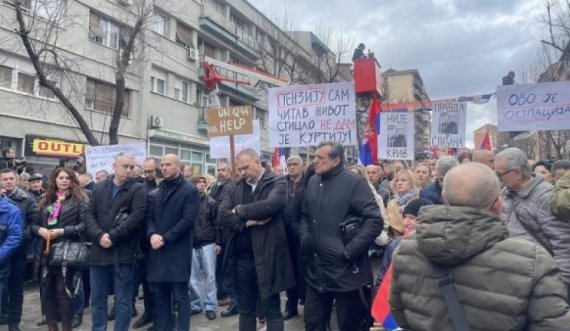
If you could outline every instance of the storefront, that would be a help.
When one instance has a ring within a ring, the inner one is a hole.
[[[174,132],[160,129],[154,129],[149,131],[149,137],[148,156],[160,159],[163,155],[170,154],[178,155],[183,163],[191,166],[192,171],[195,175],[208,174],[215,176],[216,172],[216,160],[210,159],[209,154],[209,148],[208,141],[202,138]]]
[[[41,173],[48,176],[54,168],[59,165],[61,161],[75,160],[78,155],[84,152],[87,145],[81,142],[64,140],[59,138],[49,137],[34,135],[25,135],[25,142],[24,153],[27,164],[27,168],[33,169],[33,173]]]

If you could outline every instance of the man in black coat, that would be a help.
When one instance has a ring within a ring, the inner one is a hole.
[[[283,221],[283,212],[287,201],[286,180],[263,168],[258,154],[251,149],[245,149],[236,156],[236,165],[241,178],[238,182],[233,183],[224,190],[224,197],[219,207],[217,223],[221,226],[233,230],[226,246],[227,254],[224,263],[224,274],[234,281],[239,303],[239,331],[256,331],[256,298],[261,297],[260,308],[266,320],[268,331],[284,330],[284,324],[281,313],[279,293],[295,285],[295,278],[288,250],[285,229]]]
[[[154,204],[151,208],[153,213],[149,215],[147,226],[147,236],[150,240],[151,248],[148,259],[147,279],[153,289],[155,297],[155,325],[157,330],[172,330],[174,325],[172,320],[171,297],[173,296],[177,306],[177,331],[188,331],[190,327],[190,301],[188,284],[191,275],[193,236],[193,228],[200,208],[200,197],[197,189],[181,175],[181,162],[176,155],[169,154],[164,156],[161,161],[161,169],[164,178],[160,184],[156,193]]]
[[[130,155],[123,153],[118,153],[113,164],[114,175],[105,180],[96,184],[92,193],[89,206],[85,220],[88,234],[92,240],[92,245],[90,257],[90,273],[92,308],[92,330],[106,330],[107,324],[107,298],[111,291],[110,284],[114,284],[115,304],[115,331],[122,330],[128,330],[132,313],[133,288],[135,263],[137,259],[139,233],[145,219],[146,211],[146,197],[142,184],[134,181],[133,172],[135,165],[135,159]]]
[[[368,330],[369,311],[363,301],[370,299],[370,287],[372,283],[372,273],[367,250],[381,231],[383,223],[378,206],[365,179],[343,167],[344,153],[342,145],[336,142],[326,141],[319,144],[314,161],[316,173],[309,181],[305,194],[300,225],[301,248],[310,258],[306,279],[307,289],[304,314],[306,331],[318,331],[325,330],[325,324],[329,319],[333,301],[335,301],[340,331]],[[346,228],[343,232],[342,222]]]
[[[6,291],[4,293],[2,308],[3,310],[3,317],[7,318],[7,322],[10,331],[18,331],[22,315],[23,299],[23,285],[26,272],[26,248],[31,239],[29,228],[30,224],[39,224],[40,220],[40,216],[35,199],[26,192],[17,186],[18,176],[15,170],[5,168],[0,171],[0,193],[5,193],[8,198],[19,208],[21,216],[23,233],[23,239],[20,245],[14,252],[10,259],[10,272],[7,279]]]

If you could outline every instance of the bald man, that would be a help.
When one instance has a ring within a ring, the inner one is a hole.
[[[391,310],[399,326],[407,330],[456,330],[443,297],[442,290],[456,292],[458,303],[465,315],[467,324],[474,330],[564,330],[570,322],[570,308],[566,301],[566,288],[561,279],[560,272],[554,260],[543,247],[531,242],[509,238],[508,231],[500,217],[503,201],[500,183],[495,173],[488,167],[478,163],[467,163],[454,168],[448,172],[443,183],[443,195],[448,205],[422,207],[419,212],[416,232],[403,240],[393,258],[393,269],[390,298]],[[409,318],[413,316],[422,316],[422,318]]]
[[[157,330],[173,330],[171,296],[177,304],[177,330],[188,331],[190,327],[190,302],[188,282],[191,276],[193,227],[198,215],[200,200],[197,188],[182,177],[181,170],[181,161],[176,155],[168,154],[161,159],[161,171],[164,178],[160,184],[154,200],[149,207],[149,211],[147,235],[151,246],[148,258],[147,280],[151,284],[155,297],[155,325]]]
[[[494,152],[487,150],[476,150],[473,155],[472,160],[474,162],[482,163],[483,164],[487,165],[490,169],[494,170],[494,159],[495,155]]]

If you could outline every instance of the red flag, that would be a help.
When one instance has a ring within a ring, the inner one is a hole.
[[[490,138],[489,131],[487,131],[483,140],[480,147],[481,150],[491,150],[491,143]]]
[[[388,301],[389,297],[391,283],[392,273],[392,265],[390,265],[383,279],[382,283],[374,300],[372,305],[371,314],[376,321],[383,324],[384,328],[388,330],[395,330],[398,326],[391,313],[390,306]]]
[[[370,150],[372,163],[377,163],[378,159],[378,135],[380,131],[380,117],[381,109],[380,104],[374,94],[371,105],[369,113],[367,129],[365,133],[368,141],[368,145]]]

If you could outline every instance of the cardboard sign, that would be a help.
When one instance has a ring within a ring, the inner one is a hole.
[[[143,142],[139,144],[109,145],[86,147],[86,162],[87,172],[94,175],[101,170],[105,170],[112,174],[112,166],[115,160],[116,155],[122,152],[132,155],[138,164],[142,165],[146,157],[146,146]]]
[[[570,129],[570,82],[558,82],[516,85],[497,86],[497,102],[498,130],[503,131],[551,130],[561,130]]]
[[[251,134],[253,131],[252,120],[253,122],[253,108],[248,104],[247,106],[212,108],[207,109],[207,128],[209,137],[214,137],[245,134]]]
[[[433,102],[432,123],[431,146],[434,146],[442,148],[460,148],[465,147],[466,115],[467,104],[460,102]]]
[[[326,84],[290,86],[279,88],[272,88],[268,90],[269,112],[269,140],[270,146],[283,147],[300,147],[315,146],[326,140],[332,140],[345,145],[357,145],[354,83],[349,82]]]
[[[415,123],[414,118],[414,113],[410,112],[382,112],[380,121],[381,125],[379,140],[379,159],[394,160],[414,160],[414,127]]]

